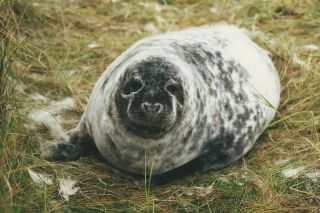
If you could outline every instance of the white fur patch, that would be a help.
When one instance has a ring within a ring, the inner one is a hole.
[[[275,165],[283,165],[289,162],[291,160],[288,158],[286,159],[282,159],[275,161],[274,162]]]
[[[27,170],[31,178],[38,186],[51,185],[53,184],[53,180],[49,177],[46,175],[35,172],[29,168],[27,169],[29,170]]]
[[[317,46],[313,44],[306,44],[308,45],[304,45],[304,48],[307,50],[315,51],[319,50],[319,46]]]
[[[146,31],[153,33],[156,33],[158,31],[154,23],[150,22],[144,25],[146,26],[144,27]]]
[[[101,46],[97,43],[95,42],[93,42],[87,45],[87,47],[91,49],[97,48]]]
[[[30,98],[37,103],[46,103],[48,100],[49,99],[44,96],[38,93],[33,93],[29,95]]]
[[[309,65],[299,57],[298,57],[296,53],[294,53],[292,59],[293,63],[296,65],[298,65],[304,68],[305,68]]]
[[[299,167],[295,168],[292,168],[283,170],[282,173],[283,176],[289,178],[293,178],[299,176],[305,169],[305,167]]]
[[[320,178],[320,171],[314,171],[316,172],[311,172],[306,174],[307,177],[310,178],[313,182],[317,182]]]
[[[59,114],[64,111],[69,110],[73,110],[75,106],[75,103],[73,99],[69,97],[59,101],[53,101],[49,106],[39,110],[33,110],[28,114],[28,118],[33,122],[31,126],[28,123],[28,127],[35,128],[39,127],[43,125],[47,128],[48,128],[52,137],[56,138],[63,137],[61,138],[66,138],[67,137],[62,127],[61,128],[61,123],[63,123],[63,120]]]
[[[59,194],[66,200],[64,201],[69,201],[69,198],[70,196],[75,194],[79,191],[80,187],[76,187],[76,185],[77,181],[75,180],[70,179],[70,177],[66,178],[59,179]]]
[[[198,186],[186,187],[182,188],[182,193],[188,196],[192,196],[203,197],[210,195],[213,191],[213,185],[211,185],[207,187],[196,187]]]

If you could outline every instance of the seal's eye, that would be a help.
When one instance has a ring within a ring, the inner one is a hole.
[[[141,89],[143,85],[142,84],[141,80],[137,79],[131,79],[126,85],[123,91],[124,94],[128,95],[132,93],[132,92],[136,92],[140,89]]]
[[[173,95],[175,95],[181,91],[181,85],[177,84],[170,84],[166,86],[166,90]]]
[[[179,104],[183,104],[184,100],[183,88],[181,84],[173,83],[168,84],[165,88],[166,90],[167,91],[171,94],[176,97],[177,101],[181,103]]]

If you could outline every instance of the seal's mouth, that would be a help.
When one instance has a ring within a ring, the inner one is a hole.
[[[133,123],[132,122],[129,128],[132,131],[144,137],[149,137],[154,136],[152,137],[160,136],[164,133],[165,133],[166,128],[161,127],[152,125],[144,125]]]

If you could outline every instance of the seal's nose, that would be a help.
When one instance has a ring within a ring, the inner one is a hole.
[[[163,110],[163,105],[159,103],[153,103],[145,102],[141,104],[141,108],[142,112],[143,112],[150,115],[159,115]]]

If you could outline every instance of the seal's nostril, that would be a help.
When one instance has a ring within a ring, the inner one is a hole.
[[[142,112],[146,112],[145,113],[149,111],[148,109],[148,105],[147,107],[148,103],[143,103],[142,102],[141,107]]]
[[[155,106],[155,110],[156,108],[155,112],[158,114],[160,114],[161,113],[163,109],[163,105],[159,103],[156,103]]]

